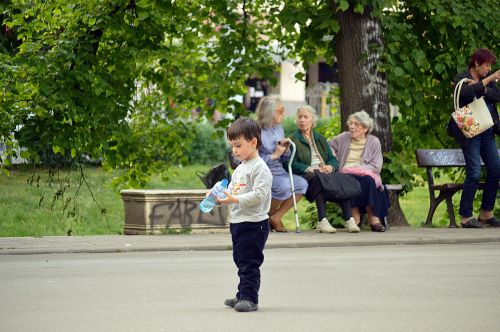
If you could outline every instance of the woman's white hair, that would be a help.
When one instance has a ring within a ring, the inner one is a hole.
[[[373,129],[373,120],[366,111],[362,110],[357,112],[350,114],[347,121],[347,125],[349,125],[349,123],[353,118],[359,122],[362,126],[368,129],[367,133],[370,134]]]
[[[273,126],[273,121],[275,112],[277,107],[281,102],[277,95],[268,95],[270,96],[265,96],[261,98],[256,109],[257,121],[261,128],[269,128]]]
[[[311,106],[309,105],[303,105],[305,106],[300,106],[297,110],[297,115],[301,111],[305,111],[309,112],[313,120],[313,127],[315,127],[318,117],[316,110]],[[297,116],[296,117],[296,123],[297,121]]]

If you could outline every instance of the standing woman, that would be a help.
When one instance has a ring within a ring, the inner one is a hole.
[[[484,97],[486,103],[495,123],[493,127],[472,138],[466,138],[460,131],[454,121],[450,121],[449,134],[453,136],[462,149],[466,165],[466,175],[462,192],[459,211],[462,228],[481,228],[486,224],[492,227],[499,227],[500,223],[493,214],[500,176],[500,160],[497,150],[495,139],[495,133],[500,135],[498,122],[499,116],[495,104],[500,101],[500,90],[496,83],[500,78],[500,69],[490,75],[491,66],[496,63],[496,56],[488,49],[479,49],[474,52],[469,61],[467,70],[456,75],[454,81],[455,85],[464,78],[468,79],[462,86],[459,98],[459,108],[472,102],[474,98]],[[481,175],[481,159],[483,160],[487,173],[483,194],[480,213],[477,219],[473,217],[473,203]]]
[[[291,167],[294,173],[302,176],[307,180],[309,185],[306,195],[306,199],[310,202],[315,202],[318,214],[318,223],[316,228],[319,232],[330,233],[335,233],[336,229],[330,224],[326,217],[326,203],[329,201],[339,203],[342,209],[345,220],[345,226],[350,233],[358,233],[360,230],[352,217],[350,199],[335,200],[332,195],[328,190],[324,190],[315,172],[325,173],[328,174],[337,171],[339,163],[333,155],[331,150],[324,136],[314,130],[317,117],[316,110],[312,107],[307,105],[299,108],[297,112],[296,119],[298,130],[293,133],[291,137],[297,148],[297,152]]]
[[[283,164],[288,163],[290,155],[289,144],[289,140],[285,138],[284,131],[282,125],[285,110],[283,105],[277,96],[266,96],[261,99],[257,107],[257,121],[261,128],[261,136],[262,144],[259,150],[259,155],[267,164],[273,176],[272,185],[272,194],[271,207],[269,213],[269,218],[272,229],[278,232],[287,232],[281,221],[283,216],[293,205],[293,200],[289,173],[285,169]],[[294,186],[296,195],[296,201],[299,201],[304,195],[307,189],[308,184],[302,177],[293,175]]]
[[[352,200],[352,214],[357,224],[360,223],[361,214],[366,213],[371,230],[375,232],[384,232],[385,228],[380,221],[387,216],[390,205],[389,197],[387,191],[382,183],[380,175],[383,163],[383,158],[380,141],[377,137],[371,134],[373,127],[373,119],[364,111],[360,111],[350,115],[347,122],[349,130],[338,135],[328,142],[340,161],[340,172],[353,175],[360,183],[362,190],[362,194],[356,198]]]

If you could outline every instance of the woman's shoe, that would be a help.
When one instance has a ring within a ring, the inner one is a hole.
[[[484,225],[489,225],[491,227],[500,227],[500,221],[497,220],[496,217],[493,217],[489,219],[482,219],[478,217],[479,218],[477,218],[480,223]]]
[[[381,223],[377,223],[375,224],[371,224],[370,227],[372,232],[385,232],[385,228]]]
[[[480,223],[476,218],[472,218],[468,220],[464,223],[461,223],[462,228],[482,228],[484,227],[482,223]]]
[[[287,232],[287,230],[282,223],[281,220],[275,220],[271,218],[269,218],[270,226],[271,226],[271,230],[273,230],[277,232]]]
[[[324,218],[319,222],[318,223],[316,228],[319,232],[326,233],[336,233],[336,229],[332,226],[326,218]]]
[[[345,226],[347,229],[349,233],[359,233],[360,231],[360,229],[356,223],[354,218],[351,217],[350,219],[345,222]]]

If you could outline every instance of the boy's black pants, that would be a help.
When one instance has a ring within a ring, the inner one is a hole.
[[[260,285],[260,267],[264,260],[263,252],[269,233],[270,228],[268,219],[260,222],[253,222],[231,223],[230,230],[232,235],[233,255],[233,259],[238,269],[238,275],[240,279],[236,296],[239,300],[249,300],[257,304]]]

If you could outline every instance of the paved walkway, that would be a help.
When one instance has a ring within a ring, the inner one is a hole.
[[[210,234],[202,233],[175,235],[128,235],[82,236],[50,236],[37,238],[33,237],[8,237],[0,238],[0,254],[4,255],[15,254],[73,253],[100,253],[123,252],[166,251],[199,250],[230,250],[231,246],[230,235],[226,232]],[[311,231],[299,233],[292,232],[286,233],[271,233],[267,245],[267,249],[276,248],[336,247],[357,246],[443,244],[500,242],[500,228],[469,229],[435,228],[392,227],[387,233],[373,233],[369,231],[363,231],[357,234],[351,234],[342,229],[335,234],[324,234]]]

